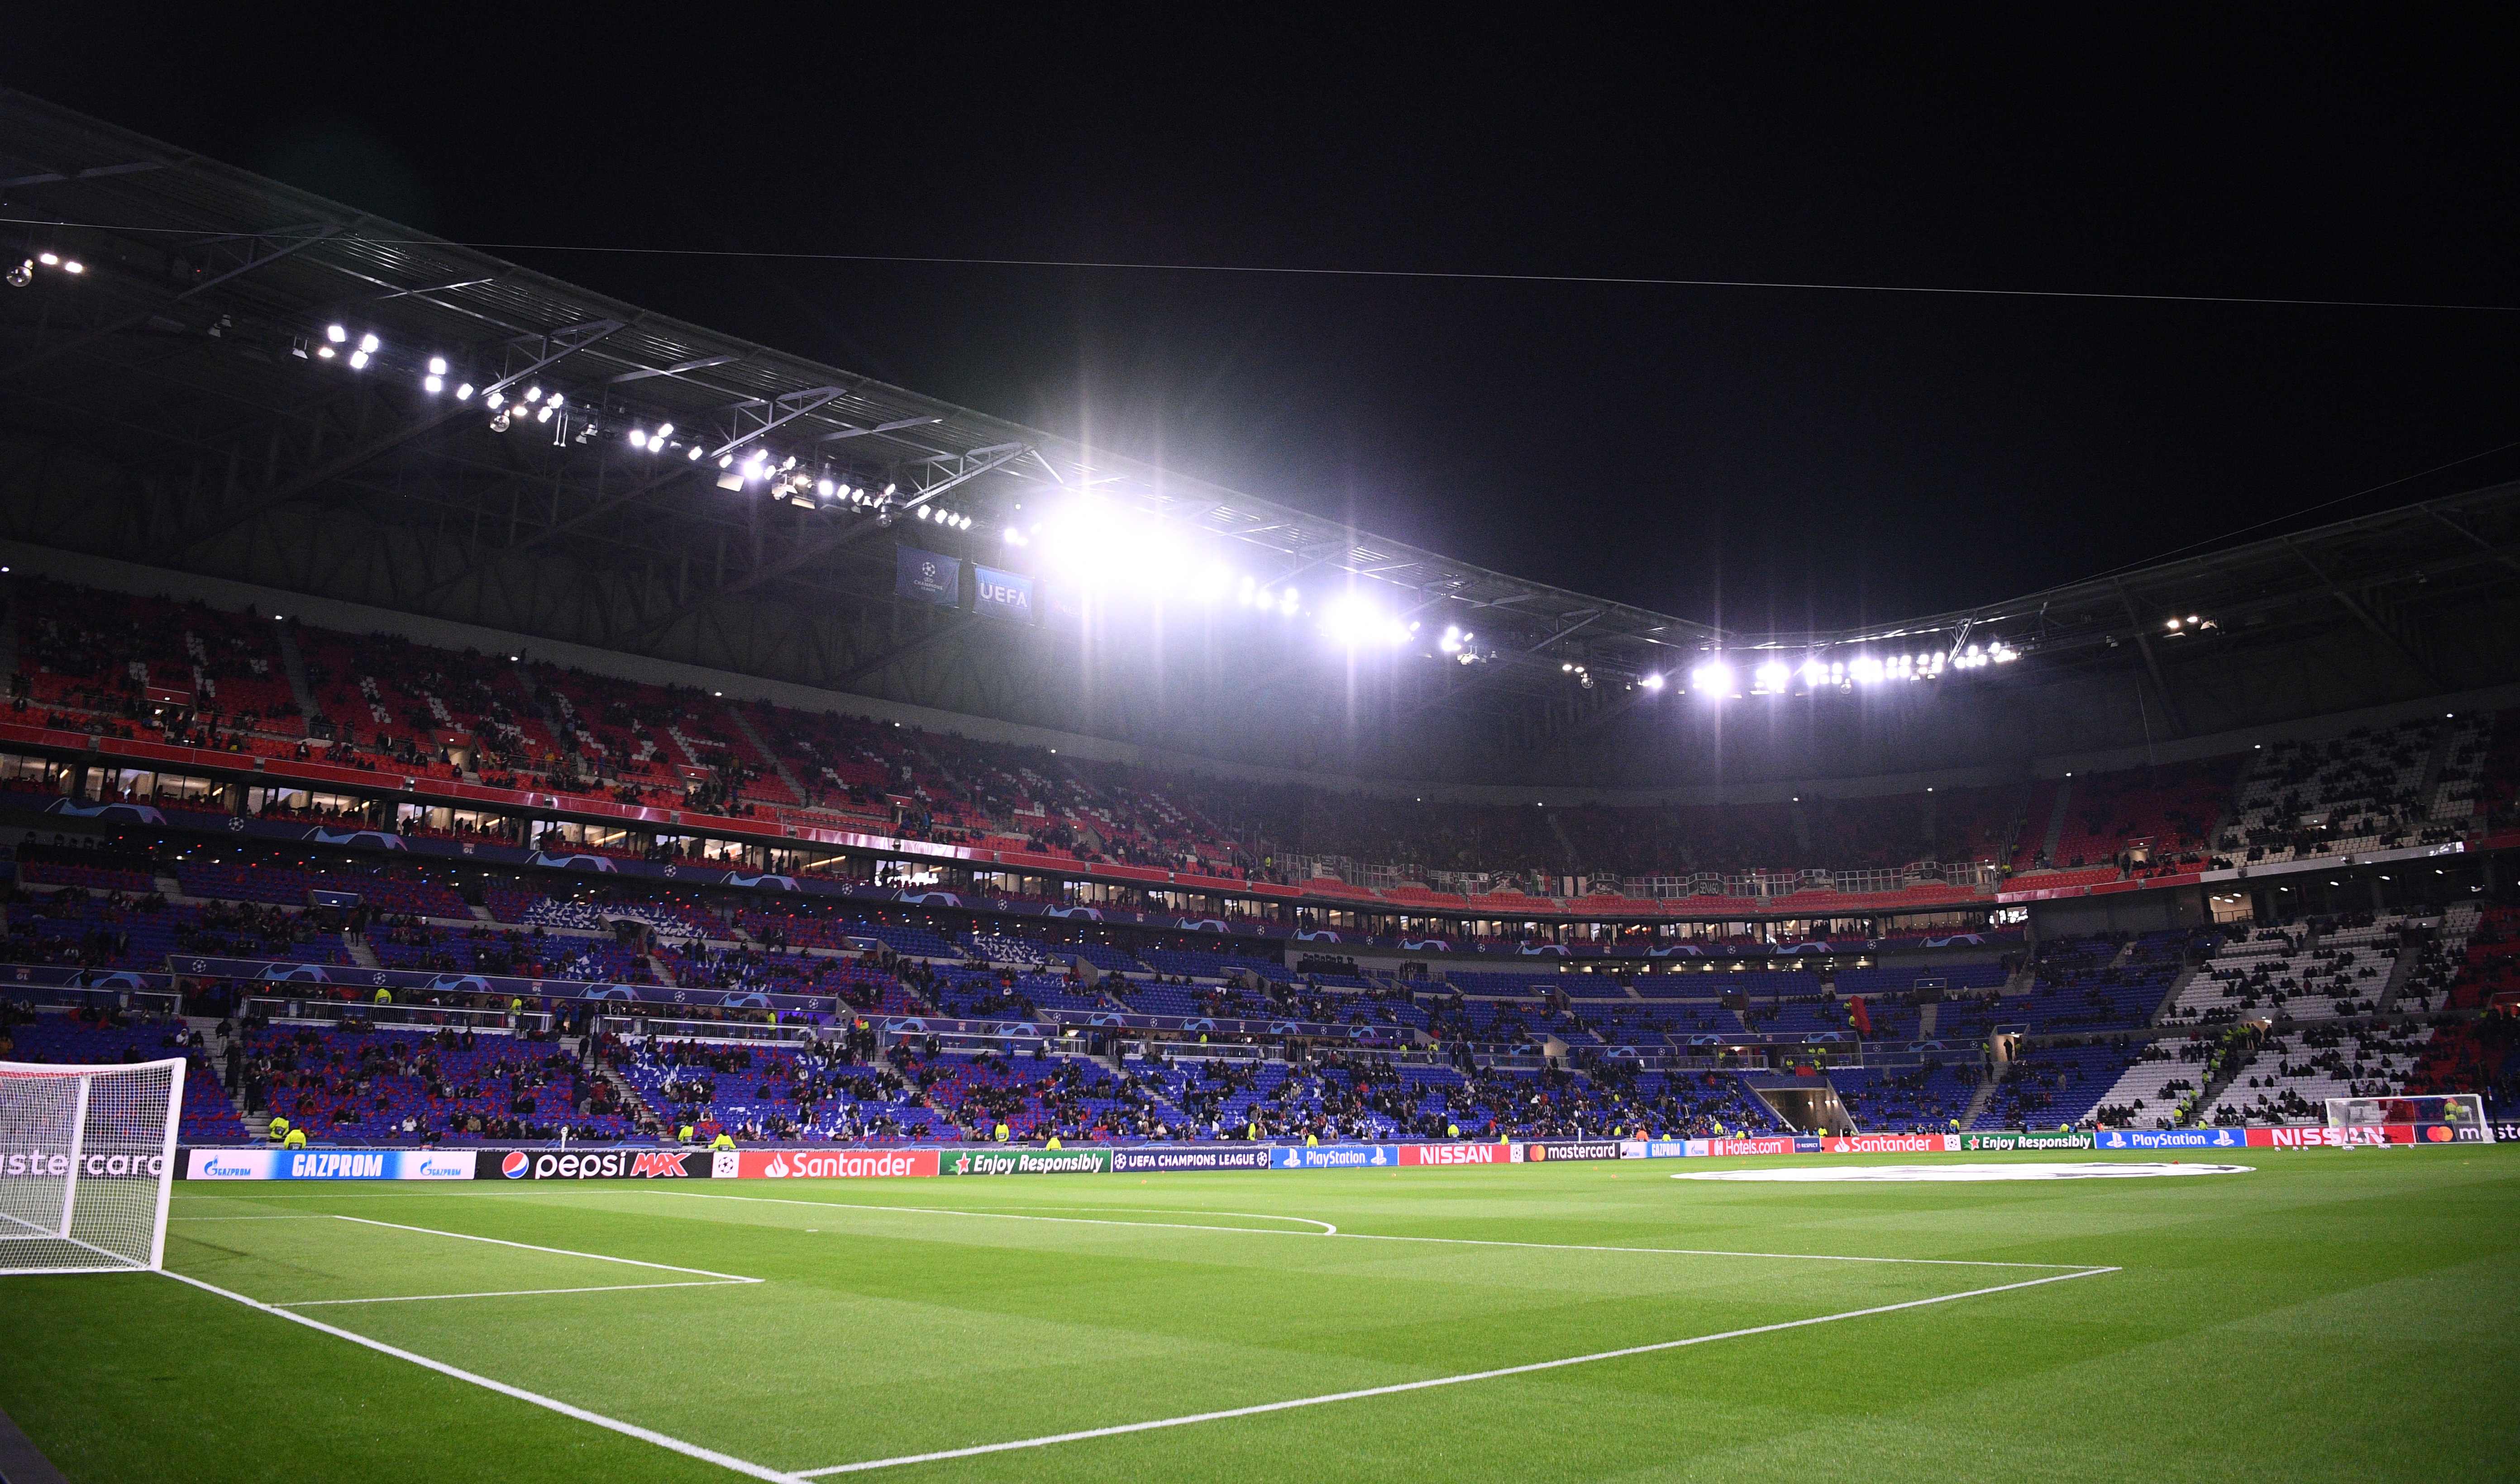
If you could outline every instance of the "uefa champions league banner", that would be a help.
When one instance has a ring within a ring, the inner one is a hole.
[[[1135,1173],[1167,1171],[1264,1170],[1271,1167],[1272,1148],[1256,1146],[1177,1148],[1160,1147],[1113,1149],[1111,1170],[1116,1173]]]

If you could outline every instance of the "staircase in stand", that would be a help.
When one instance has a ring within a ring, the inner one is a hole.
[[[775,776],[789,788],[800,806],[813,798],[781,756],[769,747],[744,714],[743,706],[730,703],[723,709],[738,732],[742,734],[757,754],[768,761]]]
[[[1964,1131],[1975,1127],[1977,1121],[1984,1113],[1999,1084],[1993,1077],[1982,1079],[1973,1093],[1969,1103],[1960,1116],[1960,1126]]]
[[[362,932],[344,931],[341,937],[342,945],[354,963],[371,969],[377,969],[382,967],[372,946]]]
[[[2069,777],[2061,781],[2048,818],[2044,825],[2040,857],[2054,866],[2064,866],[2056,857],[2066,821],[2073,790],[2073,780]]]
[[[302,652],[294,641],[292,626],[286,623],[275,624],[275,638],[291,692],[300,714],[310,722],[318,718],[321,713],[308,681]]]

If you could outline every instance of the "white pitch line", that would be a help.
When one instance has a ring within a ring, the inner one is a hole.
[[[282,1319],[476,1386],[772,1484],[795,1484],[797,1476],[718,1452],[504,1382],[271,1305],[173,1271],[163,1270],[165,1277]]]
[[[1923,1307],[2123,1271],[2114,1267],[2098,1267],[1959,1292],[1803,1319],[1542,1362],[1185,1416],[949,1450],[866,1461],[796,1471],[795,1478],[808,1479],[986,1455],[1182,1426],[1506,1377],[1770,1333]]]
[[[1266,1228],[1233,1228],[1208,1225],[1121,1221],[1092,1218],[1045,1216],[965,1209],[856,1203],[674,1191],[641,1187],[638,1193],[704,1199],[788,1204],[814,1208],[954,1215],[973,1218],[1312,1237],[1605,1253],[1700,1256],[1848,1263],[1984,1267],[2076,1273],[2092,1271],[2084,1265],[2035,1263],[1999,1260],[1930,1259],[1905,1257],[1572,1244],[1328,1231],[1318,1233]]]
[[[763,1280],[720,1273],[712,1271],[533,1244],[506,1239],[373,1220],[327,1212],[336,1220],[377,1227],[499,1245],[525,1250],[694,1275],[735,1283],[758,1283]]]
[[[311,1307],[565,1294],[646,1290],[748,1284],[763,1282],[750,1279],[733,1280],[699,1280],[684,1282],[436,1294],[385,1296],[278,1302],[273,1307],[288,1309]]]

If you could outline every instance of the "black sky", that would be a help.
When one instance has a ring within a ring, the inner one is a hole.
[[[93,6],[13,19],[0,78],[69,106],[462,241],[1878,284],[2519,304],[2520,174],[2510,23],[2278,7],[1939,20],[1782,10],[1719,30],[1482,9],[1386,18],[1280,11],[1232,30],[1192,10],[867,13],[467,9],[428,22],[375,22],[348,11],[258,12],[259,30]],[[1742,627],[1831,625],[2005,598],[2268,519],[2512,439],[2520,314],[1711,289],[773,261],[513,249],[506,255],[604,292],[984,410],[1082,436],[1525,576]],[[2320,520],[2520,474],[2515,450],[2308,517]]]

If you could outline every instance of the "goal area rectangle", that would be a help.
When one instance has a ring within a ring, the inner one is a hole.
[[[2474,1093],[2406,1094],[2371,1097],[2340,1097],[2324,1100],[2325,1124],[2332,1127],[2441,1124],[2484,1130],[2488,1128],[2482,1096]]]
[[[0,1062],[0,1275],[154,1271],[162,1267],[165,1226],[177,1148],[185,1060],[172,1058],[149,1062],[86,1065]]]

